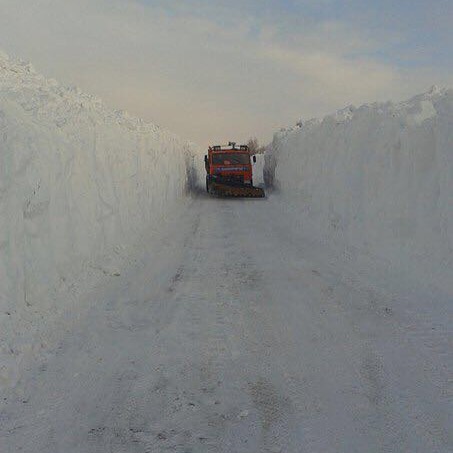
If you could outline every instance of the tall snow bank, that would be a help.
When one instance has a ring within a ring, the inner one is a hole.
[[[109,110],[98,98],[84,94],[75,88],[67,88],[36,73],[30,65],[13,60],[0,52],[0,385],[11,383],[18,363],[25,354],[38,347],[36,336],[41,324],[48,322],[65,302],[52,300],[51,289],[62,285],[80,270],[87,261],[129,242],[146,227],[162,218],[176,203],[195,181],[196,175],[191,165],[194,160],[194,148],[166,131],[121,112]]]
[[[413,274],[418,270],[427,278],[444,276],[444,284],[450,281],[453,263],[453,91],[434,88],[429,92],[415,97],[407,102],[365,105],[359,108],[349,107],[323,119],[300,122],[294,128],[277,133],[269,149],[265,172],[267,182],[273,183],[298,220],[298,227],[324,240],[340,242],[382,258],[390,265]]]

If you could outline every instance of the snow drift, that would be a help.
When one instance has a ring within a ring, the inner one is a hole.
[[[71,280],[88,262],[95,263],[98,256],[108,254],[133,241],[144,228],[158,221],[173,207],[197,177],[191,164],[194,159],[193,148],[166,131],[121,112],[109,110],[99,99],[85,94],[74,88],[67,88],[36,73],[29,64],[16,61],[0,53],[0,345],[0,385],[13,383],[19,361],[28,353],[40,348],[43,340],[37,337],[42,326],[49,323],[63,308],[64,302],[56,299],[55,290],[69,287]]]
[[[388,265],[414,276],[419,271],[423,278],[442,280],[451,289],[451,272],[453,264],[453,91],[434,88],[430,92],[417,96],[406,102],[365,105],[359,108],[351,106],[323,119],[299,122],[296,127],[281,131],[275,135],[266,158],[265,177],[268,183],[273,183],[297,219],[297,227],[323,240],[343,244],[383,259]]]

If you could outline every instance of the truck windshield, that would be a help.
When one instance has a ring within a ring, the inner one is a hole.
[[[215,153],[212,158],[213,160],[213,164],[220,165],[229,165],[246,164],[250,164],[250,158],[249,154],[243,153]]]

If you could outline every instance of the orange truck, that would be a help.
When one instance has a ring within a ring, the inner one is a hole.
[[[251,157],[248,147],[245,145],[236,146],[236,142],[231,142],[226,146],[210,146],[207,155],[205,155],[206,181],[206,189],[208,193],[220,196],[251,197],[261,198],[265,196],[264,190],[253,186],[253,180],[252,161],[256,163],[256,156]]]

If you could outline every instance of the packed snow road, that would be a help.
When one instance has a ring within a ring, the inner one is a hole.
[[[449,351],[446,332],[435,332],[428,321],[412,318],[396,304],[389,290],[371,285],[348,265],[348,259],[302,238],[295,237],[275,200],[222,200],[199,197],[169,221],[164,232],[143,240],[140,254],[128,268],[88,294],[94,301],[45,361],[31,365],[14,391],[5,396],[0,414],[0,443],[2,452],[167,452],[321,452],[452,452],[451,394],[448,387]]]

